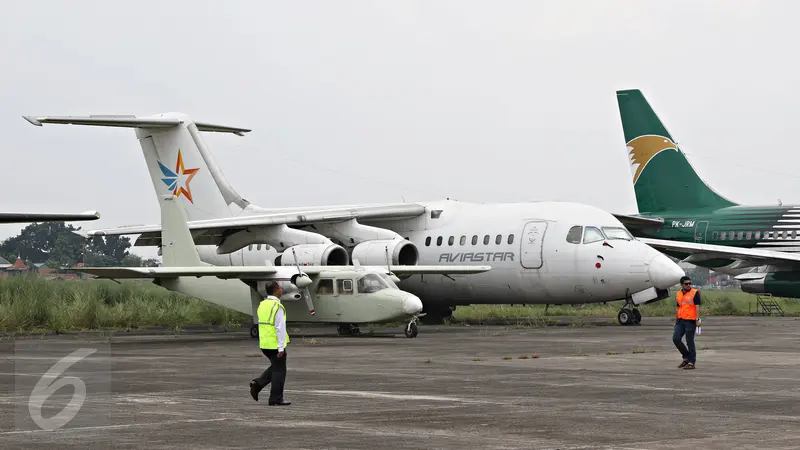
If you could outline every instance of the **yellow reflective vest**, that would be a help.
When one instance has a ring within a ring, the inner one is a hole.
[[[288,318],[284,306],[279,301],[267,298],[260,302],[257,310],[259,343],[260,348],[265,349],[278,349],[278,342],[275,321],[276,314],[279,309],[283,311],[284,319]],[[286,335],[285,345],[288,345],[290,341],[287,330]]]

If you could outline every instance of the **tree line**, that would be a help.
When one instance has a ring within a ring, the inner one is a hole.
[[[19,235],[4,240],[0,245],[0,255],[12,263],[19,257],[29,266],[38,263],[43,263],[47,266],[56,269],[63,267],[73,267],[81,263],[87,266],[101,267],[118,266],[156,266],[160,263],[154,258],[144,259],[128,251],[131,246],[130,238],[126,236],[94,236],[88,239],[73,232],[82,230],[64,222],[31,223],[22,229]]]

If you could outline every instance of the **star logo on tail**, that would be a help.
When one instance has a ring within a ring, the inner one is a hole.
[[[185,169],[181,151],[179,148],[175,171],[170,170],[158,160],[159,167],[165,178],[162,178],[162,182],[172,191],[174,196],[178,197],[182,194],[186,197],[189,202],[193,203],[191,191],[189,184],[192,179],[200,168]]]

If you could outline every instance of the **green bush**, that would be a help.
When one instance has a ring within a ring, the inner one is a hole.
[[[118,329],[129,330],[150,327],[170,327],[176,329],[189,325],[216,325],[226,327],[235,327],[250,320],[248,316],[226,308],[170,291],[147,282],[127,282],[117,283],[105,280],[50,280],[36,276],[18,276],[0,280],[0,333],[25,333],[45,331],[59,332],[104,329]]]

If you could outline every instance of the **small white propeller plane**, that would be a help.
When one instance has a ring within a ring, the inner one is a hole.
[[[301,266],[295,262],[294,267],[273,265],[228,267],[214,266],[201,261],[178,199],[173,196],[160,196],[162,220],[163,260],[164,267],[83,267],[74,270],[109,279],[151,278],[160,286],[236,310],[256,317],[265,281],[277,281],[285,292],[280,301],[285,302],[289,322],[318,322],[339,324],[339,334],[359,334],[359,329],[350,324],[369,323],[384,323],[408,319],[404,334],[410,338],[417,337],[417,321],[424,307],[417,296],[399,289],[395,284],[396,274],[471,274],[489,271],[491,266],[396,266],[390,271],[388,267],[355,265],[351,266]],[[254,324],[251,328],[251,337],[257,336],[257,328]],[[300,301],[304,299],[305,309]]]

